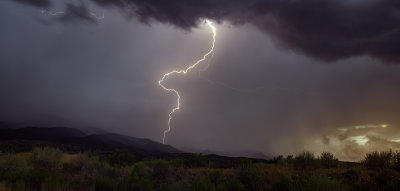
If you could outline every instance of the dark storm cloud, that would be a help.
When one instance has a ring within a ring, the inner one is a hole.
[[[63,14],[63,16],[59,18],[60,21],[65,22],[88,21],[86,22],[95,22],[95,20],[90,14],[90,12],[86,6],[82,5],[67,4],[66,7],[65,14]]]
[[[251,23],[265,32],[273,36],[276,42],[282,47],[300,52],[312,57],[328,61],[333,61],[354,56],[367,55],[397,64],[400,60],[398,44],[400,43],[400,2],[396,0],[368,0],[364,1],[358,0],[309,0],[305,1],[297,0],[252,0],[248,1],[234,0],[175,0],[171,1],[159,0],[90,0],[102,6],[113,6],[118,7],[126,13],[135,14],[143,22],[157,21],[171,24],[189,30],[194,27],[204,18],[213,19],[219,21],[228,21],[235,24],[246,23]],[[25,0],[21,2],[37,5],[43,4],[48,5],[48,1],[32,1]],[[85,14],[76,14],[83,19],[91,19]]]
[[[33,6],[42,7],[42,8],[45,7],[49,7],[51,4],[49,0],[13,0],[13,1],[21,3],[28,4]]]
[[[64,21],[83,21],[83,24],[64,24],[44,25],[37,21],[57,21],[67,15],[42,14],[40,9],[0,0],[0,43],[0,88],[0,121],[37,125],[80,127],[92,126],[136,137],[144,137],[161,141],[170,110],[176,103],[176,96],[163,91],[156,82],[163,74],[175,68],[184,68],[209,48],[211,33],[200,19],[205,17],[235,24],[251,23],[235,27],[219,24],[216,51],[209,68],[198,78],[197,70],[189,74],[171,77],[166,83],[169,87],[178,89],[182,97],[182,108],[174,117],[171,131],[167,138],[167,143],[178,147],[220,150],[254,150],[277,154],[292,154],[305,149],[316,152],[329,150],[342,159],[355,160],[367,151],[385,149],[391,147],[400,149],[399,112],[400,65],[386,65],[367,56],[362,56],[339,61],[335,64],[326,64],[291,52],[277,49],[276,45],[321,59],[332,60],[365,54],[392,61],[396,61],[395,46],[388,46],[397,42],[395,37],[396,6],[390,6],[391,1],[351,0],[343,1],[321,0],[294,1],[222,0],[207,1],[175,0],[166,1],[98,0],[78,0],[50,1],[52,6],[42,9],[52,12],[60,11],[71,16]],[[98,21],[98,25],[86,24],[89,16],[97,21],[91,13],[99,13],[107,9],[104,19]],[[360,125],[390,123],[388,128],[355,128]],[[150,27],[140,24],[136,20],[154,24]],[[180,30],[157,22],[173,25],[185,30]],[[342,127],[349,129],[344,133],[338,131]],[[186,33],[196,25],[192,34]]]

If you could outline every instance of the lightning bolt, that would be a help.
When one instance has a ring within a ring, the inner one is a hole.
[[[95,18],[98,20],[101,20],[105,18],[105,11],[103,11],[101,16],[99,16],[95,13],[93,12],[95,11],[91,11],[90,14]]]
[[[43,13],[41,14],[49,14],[55,16],[59,14],[64,14],[64,12],[59,11],[53,12],[45,10],[40,11]]]
[[[61,11],[54,11],[54,12],[47,10],[42,10],[41,12],[42,14],[46,14],[50,15],[55,16],[62,14],[66,14],[65,12]],[[105,18],[105,11],[103,11],[101,16],[97,15],[94,11],[90,10],[89,13],[94,19],[101,20]]]
[[[213,35],[213,38],[212,45],[209,51],[205,54],[203,56],[200,60],[197,61],[193,64],[189,66],[185,69],[178,70],[174,70],[170,72],[164,74],[162,78],[158,81],[159,86],[160,86],[166,91],[174,93],[177,97],[177,105],[173,108],[169,114],[168,125],[168,129],[166,129],[163,133],[163,144],[165,144],[165,141],[166,135],[171,129],[171,122],[173,118],[173,114],[179,110],[180,108],[180,100],[181,98],[179,93],[178,90],[172,88],[168,88],[163,85],[164,80],[168,77],[174,74],[185,74],[200,64],[204,61],[205,61],[208,56],[213,53],[215,45],[216,37],[216,29],[211,21],[207,20],[206,21],[207,25],[209,26],[212,31]]]

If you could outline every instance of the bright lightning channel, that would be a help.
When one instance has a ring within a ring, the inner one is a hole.
[[[53,11],[42,10],[42,12],[41,10],[42,14],[47,14],[55,16],[59,14],[63,14],[65,13],[61,11],[51,12]]]
[[[92,11],[89,13],[95,18],[98,20],[101,20],[105,18],[105,11],[103,11],[101,16],[99,16]]]
[[[65,12],[61,11],[54,11],[54,12],[47,10],[42,10],[41,12],[42,14],[46,14],[54,16],[56,16],[61,14],[65,14]],[[90,10],[89,12],[90,14],[94,19],[101,20],[105,18],[105,11],[103,11],[101,16],[97,15],[94,11]]]
[[[211,49],[205,54],[204,54],[202,58],[193,64],[189,66],[185,69],[179,70],[174,70],[170,72],[164,74],[162,78],[158,81],[159,86],[160,86],[165,90],[169,92],[173,92],[177,97],[177,105],[173,108],[169,114],[168,125],[168,129],[166,129],[163,133],[163,144],[165,144],[165,141],[166,135],[171,129],[171,124],[170,126],[171,121],[173,118],[173,114],[180,109],[180,98],[181,98],[179,93],[176,89],[170,88],[165,87],[163,84],[164,80],[168,77],[173,74],[185,74],[187,73],[201,63],[206,60],[206,59],[209,55],[213,53],[215,45],[216,37],[216,29],[212,22],[208,20],[206,20],[207,25],[211,28],[213,35],[213,39]]]

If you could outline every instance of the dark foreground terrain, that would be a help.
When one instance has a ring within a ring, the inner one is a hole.
[[[21,129],[6,129],[0,130],[0,191],[28,191],[32,190],[49,191],[85,191],[94,190],[98,191],[161,190],[233,191],[238,190],[262,190],[283,191],[288,190],[298,191],[381,190],[385,191],[400,190],[400,152],[387,151],[383,152],[373,152],[365,156],[363,160],[357,163],[342,162],[337,160],[331,153],[324,153],[316,157],[313,153],[307,152],[300,153],[295,156],[276,157],[272,160],[267,160],[238,157],[227,157],[216,155],[207,155],[184,153],[172,147],[145,139],[140,139],[113,134],[89,135],[77,130],[66,128],[45,129],[41,128],[23,128]]]
[[[114,191],[137,190],[187,190],[210,191],[261,190],[273,190],[280,191],[291,190],[318,191],[360,190],[400,190],[400,174],[397,167],[398,163],[393,160],[398,153],[389,152],[375,153],[368,155],[362,163],[345,163],[337,161],[332,155],[326,153],[315,159],[311,153],[305,152],[293,157],[279,157],[268,163],[242,158],[236,167],[224,168],[215,167],[211,159],[200,154],[192,154],[179,158],[168,160],[153,158],[138,159],[127,150],[117,150],[107,156],[101,156],[93,152],[69,154],[53,148],[47,147],[43,148],[35,148],[32,152],[14,153],[0,153],[0,191],[11,190],[21,191],[30,190],[71,190],[82,191],[95,190]]]

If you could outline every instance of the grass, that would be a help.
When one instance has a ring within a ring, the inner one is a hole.
[[[0,182],[0,191],[6,191],[7,190],[5,184],[2,182]]]
[[[274,159],[272,163],[258,163],[251,160],[242,159],[237,167],[227,168],[213,168],[212,161],[206,156],[195,154],[182,158],[174,159],[169,161],[160,159],[138,159],[125,151],[119,151],[104,157],[86,153],[69,154],[53,148],[36,148],[32,152],[11,154],[7,153],[0,154],[0,191],[23,190],[62,190],[68,191],[105,190],[109,191],[142,190],[185,190],[230,191],[261,190],[282,191],[325,190],[330,191],[349,190],[353,191],[362,190],[400,190],[400,175],[397,152],[390,151],[382,152],[374,152],[367,155],[361,163],[350,165],[339,161],[329,152],[316,157],[310,152],[302,152],[294,157],[290,156],[286,157],[281,156]]]

